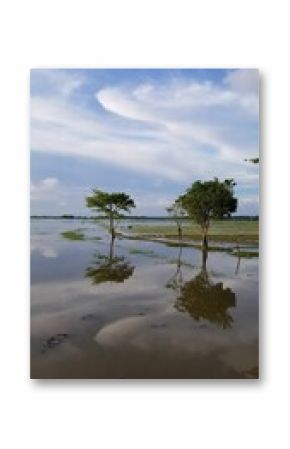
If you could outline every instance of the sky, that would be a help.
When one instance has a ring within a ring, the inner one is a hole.
[[[258,193],[259,183],[258,166],[243,160],[259,156],[259,73],[254,69],[75,69],[32,69],[31,77],[31,215],[55,215],[68,214],[91,215],[85,204],[85,199],[94,187],[107,191],[122,191],[131,195],[137,203],[133,215],[166,216],[166,208],[196,180],[201,180],[233,178],[237,184],[235,191],[238,201],[237,215],[258,215]]]

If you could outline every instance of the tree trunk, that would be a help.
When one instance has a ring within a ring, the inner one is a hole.
[[[206,250],[207,252],[208,248],[208,239],[207,232],[203,230],[202,235],[202,244],[201,242],[202,249]]]
[[[178,234],[179,240],[182,240],[182,229],[180,225],[178,225]]]
[[[206,273],[206,265],[208,254],[207,249],[203,248],[202,251],[202,271],[205,275]]]
[[[111,213],[109,217],[110,223],[109,227],[110,231],[110,233],[113,241],[115,238],[115,231],[114,227],[113,214]]]
[[[114,239],[112,236],[110,245],[110,249],[109,258],[111,262],[113,258],[114,243]]]

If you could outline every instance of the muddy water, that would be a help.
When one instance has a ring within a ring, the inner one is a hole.
[[[236,260],[230,253],[210,252],[205,260],[199,250],[191,248],[168,247],[160,243],[125,240],[116,240],[113,249],[102,225],[86,221],[54,220],[32,220],[31,229],[31,378],[100,378],[104,379],[135,378],[151,379],[194,378],[202,379],[231,378],[242,378],[249,379],[258,377],[258,258]],[[65,240],[60,234],[65,230],[81,228],[88,239],[81,241]]]

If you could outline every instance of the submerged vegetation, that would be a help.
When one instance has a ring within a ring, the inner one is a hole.
[[[236,249],[232,251],[231,254],[240,258],[254,258],[259,257],[259,253],[260,252],[256,251],[237,250]]]
[[[77,229],[75,230],[71,230],[65,231],[61,233],[62,237],[63,237],[70,240],[85,241],[83,240],[89,241],[87,240],[97,241],[102,240],[101,237],[97,236],[89,237],[85,236],[85,235],[81,229]]]
[[[142,249],[132,248],[130,250],[129,248],[129,253],[134,254],[153,255],[155,254],[153,250]]]
[[[154,258],[162,259],[166,258],[160,254],[159,254],[152,250],[148,249],[131,248],[128,252],[133,255],[137,255]]]
[[[207,251],[212,252],[226,252],[239,258],[254,258],[259,256],[258,245],[258,221],[246,221],[214,221],[209,235],[213,244],[207,247]],[[184,231],[184,234],[181,241],[174,225],[157,226],[148,224],[149,225],[135,225],[130,228],[130,233],[124,234],[116,231],[116,236],[130,240],[154,242],[170,247],[184,248],[188,247],[200,249],[200,234],[198,234],[198,226],[194,224],[187,225]],[[98,236],[87,237],[81,229],[62,231],[61,236],[66,239],[76,241],[98,241],[103,239]],[[133,255],[141,255],[149,257],[161,257],[151,249],[137,248],[131,248],[127,251]]]
[[[62,236],[67,239],[72,240],[84,240],[85,238],[84,234],[79,230],[69,230],[61,233]]]

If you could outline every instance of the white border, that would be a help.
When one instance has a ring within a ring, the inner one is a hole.
[[[1,368],[1,448],[27,447],[31,449],[97,447],[133,449],[211,447],[217,448],[274,447],[289,447],[288,421],[289,377],[289,336],[290,302],[288,288],[288,243],[287,226],[289,222],[289,86],[289,14],[286,1],[264,2],[222,0],[218,1],[120,1],[21,1],[9,0],[1,8],[1,91],[0,104],[2,112],[1,141],[1,234],[3,295],[1,299],[1,341],[2,345]],[[39,382],[29,380],[28,355],[29,321],[29,269],[28,265],[29,203],[29,134],[28,76],[30,67],[256,67],[260,69],[262,80],[261,188],[262,206],[261,250],[262,256],[261,297],[262,380],[243,382],[103,382],[91,381]]]

